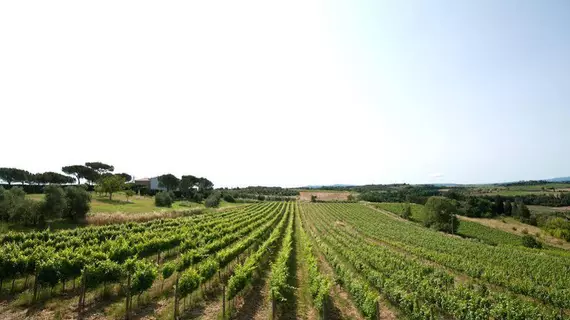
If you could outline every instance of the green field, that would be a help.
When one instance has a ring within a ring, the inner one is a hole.
[[[287,202],[263,202],[217,211],[204,211],[188,216],[66,230],[0,234],[0,300],[0,311],[4,319],[21,319],[17,315],[24,314],[31,319],[69,319],[96,314],[98,319],[148,318],[140,315],[153,315],[148,319],[300,319],[313,320],[332,313],[339,319],[378,319],[378,314],[387,319],[562,319],[570,316],[570,301],[566,298],[570,279],[567,269],[570,264],[570,251],[526,248],[517,243],[519,237],[472,222],[461,221],[460,236],[445,234],[396,217],[403,204],[394,203],[365,204],[359,203],[317,203],[291,201]],[[422,205],[412,205],[413,219],[422,220]]]
[[[545,194],[556,195],[562,192],[570,192],[570,183],[550,183],[548,184],[544,184],[512,186],[489,185],[471,186],[466,189],[468,194],[477,195],[489,195],[518,196],[534,194]]]
[[[514,234],[488,227],[476,222],[461,220],[457,233],[459,235],[468,238],[477,239],[488,244],[495,245],[509,245],[522,246],[522,237]],[[405,205],[401,203],[374,203],[372,206],[400,215]],[[412,213],[412,220],[419,223],[423,223],[425,216],[423,212],[423,207],[422,205],[411,203]]]

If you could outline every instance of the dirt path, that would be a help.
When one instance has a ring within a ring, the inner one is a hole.
[[[269,268],[265,268],[263,273],[256,282],[254,282],[253,286],[246,295],[245,297],[236,298],[237,311],[232,315],[231,319],[246,320],[252,319],[259,320],[266,320],[270,318],[271,312],[271,307],[269,301],[269,283],[268,279],[269,271],[268,273]]]

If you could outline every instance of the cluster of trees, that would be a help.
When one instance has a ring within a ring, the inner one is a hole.
[[[492,201],[486,198],[471,196],[461,203],[461,214],[471,217],[482,217],[489,218],[501,215],[518,217],[525,222],[529,222],[531,216],[530,211],[524,202],[520,198],[516,198],[514,202],[507,198],[502,197],[504,196],[496,195]]]
[[[14,183],[19,183],[23,186],[30,185],[41,185],[45,186],[54,185],[62,185],[75,183],[80,184],[82,179],[91,184],[98,184],[95,188],[96,192],[108,194],[112,201],[112,194],[122,190],[126,187],[125,183],[132,181],[132,176],[126,173],[113,173],[114,166],[99,162],[88,162],[83,165],[72,165],[62,167],[62,171],[68,175],[55,172],[31,173],[25,170],[14,168],[0,168],[0,179],[6,182],[10,186]],[[39,192],[43,192],[41,188]],[[132,192],[128,194],[132,195]]]
[[[11,187],[12,183],[31,184],[66,184],[73,183],[75,180],[71,177],[55,172],[31,173],[25,170],[14,168],[0,168],[0,179],[6,182]]]
[[[107,176],[113,175],[114,167],[110,165],[99,162],[88,162],[83,165],[72,165],[62,167],[62,171],[67,175],[55,172],[32,173],[26,170],[15,168],[0,168],[0,180],[4,181],[10,186],[14,183],[18,183],[24,185],[32,185],[37,184],[41,185],[60,184],[70,184],[76,182],[80,184],[82,179],[92,184]],[[132,178],[129,174],[125,173],[114,174],[120,176],[127,182],[131,182]]]
[[[76,221],[84,218],[90,207],[90,195],[84,188],[72,186],[64,189],[59,186],[51,185],[44,188],[44,192],[45,196],[43,200],[34,200],[26,198],[26,194],[22,188],[16,187],[7,190],[0,186],[0,221],[20,223],[27,225],[43,226],[48,219],[53,219],[64,218]]]
[[[459,212],[457,204],[454,200],[439,196],[432,196],[427,200],[423,210],[425,215],[424,226],[440,231],[455,234],[459,226],[459,221],[456,216]],[[408,212],[411,214],[411,207]]]
[[[191,201],[200,202],[212,194],[214,185],[211,181],[205,178],[191,175],[183,175],[180,179],[172,174],[165,174],[158,177],[159,186],[167,189],[168,192],[173,191],[178,191],[181,198]]]
[[[390,186],[390,187],[371,185],[372,186],[354,187],[353,190],[359,192],[363,191],[359,196],[360,200],[375,202],[408,202],[420,204],[425,204],[430,197],[440,195],[439,188],[429,185],[420,185],[416,186],[406,185],[398,187],[398,188]]]
[[[299,191],[294,189],[275,187],[250,186],[243,188],[223,188],[219,189],[222,193],[224,198],[229,197],[235,199],[266,201],[285,201],[292,200],[299,195]]]
[[[93,184],[98,182],[103,178],[114,175],[122,177],[125,182],[129,182],[132,180],[132,176],[126,173],[113,174],[114,170],[114,166],[107,164],[99,162],[88,162],[83,165],[74,165],[66,166],[62,167],[62,171],[67,174],[75,177],[79,185],[82,178],[88,182],[88,183]]]
[[[214,192],[213,183],[208,179],[191,175],[184,175],[180,178],[179,178],[172,174],[165,174],[158,177],[159,186],[167,190],[156,194],[155,199],[155,205],[162,207],[170,207],[177,198],[195,202],[201,202],[206,198],[206,206],[218,207],[221,197],[221,192]]]
[[[554,182],[543,180],[525,180],[523,181],[512,182],[499,184],[501,186],[508,186],[506,187],[515,186],[526,186],[541,185],[558,183],[560,182]]]

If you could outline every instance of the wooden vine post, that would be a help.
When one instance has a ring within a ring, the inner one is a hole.
[[[131,311],[130,313],[131,305],[131,291],[130,293],[131,287],[131,275],[129,271],[127,278],[126,298],[125,306],[126,308],[126,319],[129,320],[130,320],[131,316],[130,317]]]
[[[176,320],[178,317],[178,295],[179,279],[179,275],[177,275],[176,284],[175,283],[174,301],[174,320]]]
[[[222,308],[223,312],[222,315],[222,319],[225,319],[225,315],[226,309],[225,311],[226,307],[225,309],[226,302],[225,295],[225,287],[226,286],[222,285]]]
[[[275,298],[272,290],[271,292],[271,302],[272,312],[271,319],[274,320],[276,316],[276,303]]]
[[[78,306],[78,316],[81,320],[85,303],[85,299],[86,281],[86,272],[84,271],[81,277],[80,286],[80,292]]]
[[[377,315],[377,320],[380,320],[381,318],[381,313],[380,300],[378,300],[376,301]]]
[[[38,286],[38,271],[36,266],[34,278],[33,294],[33,298],[32,302],[34,303],[36,302]]]

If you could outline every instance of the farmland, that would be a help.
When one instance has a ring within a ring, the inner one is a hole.
[[[235,319],[316,319],[323,315],[330,318],[359,319],[399,318],[496,319],[560,319],[569,317],[570,252],[557,249],[529,249],[519,245],[519,236],[486,227],[474,222],[465,224],[457,236],[435,231],[396,216],[400,204],[382,204],[374,207],[359,203],[314,203],[289,201],[285,202],[263,202],[183,217],[87,227],[70,230],[33,232],[10,232],[0,236],[0,312],[4,319],[125,319],[219,319],[223,317]],[[422,219],[420,206],[413,206],[413,219]]]

